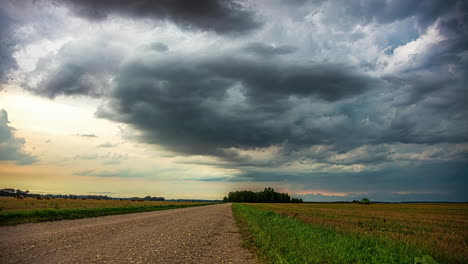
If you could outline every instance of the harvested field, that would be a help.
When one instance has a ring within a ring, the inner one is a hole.
[[[430,255],[442,263],[462,263],[468,261],[468,204],[402,204],[398,203],[392,204],[376,204],[366,205],[339,203],[305,203],[303,204],[249,204],[256,208],[276,212],[280,214],[293,217],[313,226],[323,226],[332,227],[336,230],[385,238],[406,243]]]
[[[139,206],[150,206],[173,205],[180,205],[203,204],[199,202],[186,202],[164,201],[149,201],[115,200],[100,200],[88,199],[84,200],[80,199],[69,199],[59,198],[47,200],[43,199],[41,200],[31,197],[20,199],[12,197],[0,197],[0,212],[5,211],[27,210],[38,209],[68,209],[91,208],[105,208],[116,207]]]
[[[91,217],[142,212],[156,211],[214,204],[215,203],[181,202],[165,202],[151,201],[103,200],[59,199],[50,199],[52,200],[31,198],[24,199],[8,198],[3,198],[0,202],[3,206],[0,212],[0,225],[12,225],[26,223],[31,223],[69,219],[75,219]]]

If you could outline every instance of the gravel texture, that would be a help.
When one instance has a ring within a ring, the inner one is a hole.
[[[241,247],[241,238],[231,212],[231,204],[220,204],[206,206],[131,214],[32,224],[25,224],[16,226],[0,227],[0,263],[152,263],[256,263],[248,251]]]

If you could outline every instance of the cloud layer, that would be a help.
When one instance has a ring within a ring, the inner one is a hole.
[[[218,33],[236,34],[250,31],[260,26],[260,22],[255,19],[252,11],[247,9],[238,2],[219,0],[208,0],[193,2],[189,2],[181,0],[159,0],[153,1],[149,0],[137,1],[114,0],[108,1],[102,1],[82,0],[76,1],[62,0],[57,3],[66,3],[75,14],[93,20],[101,20],[110,15],[116,14],[126,16],[133,18],[149,18],[159,20],[168,20],[174,22],[183,28],[189,29],[212,30]]]
[[[33,94],[49,98],[66,97],[99,99],[101,103],[95,116],[126,125],[133,133],[128,139],[150,145],[160,146],[177,155],[188,157],[201,155],[210,159],[184,162],[231,169],[236,172],[217,181],[290,182],[310,190],[321,187],[348,192],[389,189],[390,196],[405,188],[403,182],[409,186],[405,193],[434,193],[442,185],[447,198],[461,200],[468,198],[457,186],[467,186],[462,176],[468,169],[460,164],[468,160],[468,95],[466,86],[468,73],[468,22],[466,1],[250,1],[236,2],[211,0],[191,3],[184,1],[76,1],[60,0],[31,2],[25,6],[39,6],[33,18],[51,14],[58,22],[69,21],[66,25],[31,29],[33,37],[21,39],[11,38],[11,46],[2,40],[0,52],[6,59],[0,62],[0,81],[6,82],[6,73],[15,69],[15,82]],[[21,18],[13,24],[13,4],[0,15],[2,37],[29,28],[34,19]],[[37,40],[41,30],[48,32],[47,39],[53,43],[48,46]],[[43,45],[48,52],[27,52]],[[442,184],[445,178],[457,184]],[[114,147],[109,142],[98,147]],[[450,175],[442,176],[446,169]]]

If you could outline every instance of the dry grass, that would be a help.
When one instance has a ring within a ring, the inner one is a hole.
[[[258,208],[277,212],[286,215],[293,216],[309,224],[315,225],[332,226],[341,231],[354,232],[384,237],[399,241],[406,242],[427,252],[437,259],[445,263],[462,263],[468,261],[468,204],[376,204],[368,205],[321,203],[305,203],[303,204],[252,204]]]
[[[150,206],[173,205],[184,205],[201,204],[203,203],[191,202],[177,202],[155,201],[142,201],[120,200],[98,200],[88,199],[84,200],[80,199],[69,199],[59,198],[48,200],[45,199],[39,200],[30,197],[22,199],[18,199],[13,197],[0,197],[0,211],[18,211],[38,209],[69,209],[92,208],[111,208],[116,207],[139,206]]]

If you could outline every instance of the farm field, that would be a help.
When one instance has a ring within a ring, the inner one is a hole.
[[[468,204],[376,204],[366,205],[338,203],[306,203],[302,204],[249,204],[248,207],[274,212],[289,219],[297,219],[313,228],[317,227],[342,234],[357,235],[400,243],[402,245],[407,245],[416,250],[411,254],[426,254],[431,256],[440,263],[465,263],[468,259]]]
[[[8,225],[39,222],[56,220],[71,219],[109,215],[154,211],[206,205],[214,203],[190,202],[143,201],[121,200],[117,200],[69,199],[59,198],[47,200],[45,199],[39,200],[35,198],[30,198],[18,199],[11,197],[0,197],[0,225]]]
[[[99,200],[89,199],[85,200],[79,199],[69,199],[59,198],[48,200],[39,200],[30,197],[22,199],[17,199],[13,197],[0,197],[0,212],[7,211],[42,209],[68,209],[91,208],[117,207],[138,206],[182,205],[203,204],[202,202],[186,202],[164,201],[146,201],[116,200]]]

